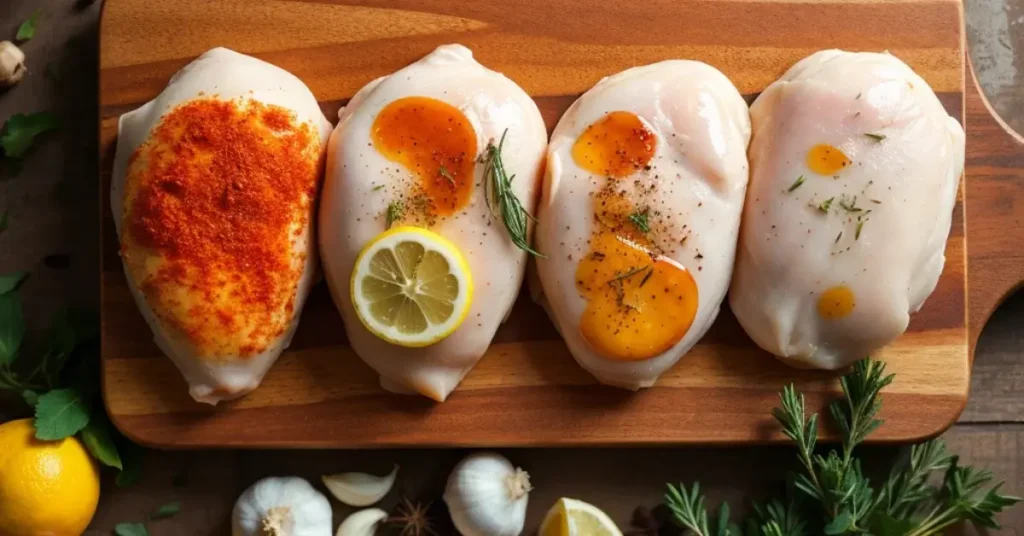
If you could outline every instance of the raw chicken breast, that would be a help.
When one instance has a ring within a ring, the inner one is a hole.
[[[271,365],[289,343],[298,322],[316,262],[311,235],[315,195],[322,166],[322,155],[331,127],[308,88],[293,75],[263,61],[222,48],[210,50],[178,72],[156,99],[120,117],[110,199],[128,285],[159,346],[181,370],[196,401],[211,403],[236,398],[256,388]]]
[[[500,217],[494,216],[485,199],[484,167],[478,160],[490,143],[497,144],[504,134],[503,159],[508,175],[515,175],[511,188],[524,207],[532,213],[540,180],[547,131],[536,105],[516,83],[476,62],[469,49],[460,45],[447,45],[389,76],[372,82],[358,92],[340,114],[340,121],[330,140],[324,192],[320,210],[320,250],[332,296],[341,313],[348,338],[355,352],[380,374],[382,386],[395,392],[414,392],[442,402],[483,355],[516,299],[526,267],[526,254],[512,243]],[[373,335],[359,320],[350,297],[350,280],[356,258],[364,246],[393,224],[425,227],[453,242],[469,264],[475,289],[468,315],[459,328],[439,342],[418,349],[394,345]]]
[[[630,389],[647,387],[676,362],[704,335],[716,317],[730,280],[748,173],[746,150],[750,134],[748,109],[741,95],[722,73],[704,63],[678,60],[634,68],[602,80],[572,105],[555,128],[548,151],[546,180],[538,216],[535,245],[546,258],[537,260],[538,277],[544,291],[541,299],[576,360],[603,383]]]
[[[908,328],[909,314],[918,310],[935,287],[944,265],[944,251],[964,159],[965,139],[962,127],[948,115],[928,84],[900,60],[888,54],[827,50],[803,59],[761,94],[751,108],[754,133],[749,154],[752,171],[730,304],[741,324],[757,345],[795,365],[839,369],[893,341]]]

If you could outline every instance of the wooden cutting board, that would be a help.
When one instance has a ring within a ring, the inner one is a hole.
[[[103,189],[108,192],[119,115],[154,97],[176,70],[210,47],[225,46],[254,55],[293,72],[311,87],[329,118],[364,83],[402,67],[446,42],[468,45],[482,63],[506,74],[536,98],[550,129],[573,100],[602,77],[629,67],[670,58],[697,58],[722,70],[750,100],[800,58],[822,48],[892,51],[930,82],[951,115],[968,123],[967,179],[954,213],[945,269],[936,291],[902,338],[879,353],[898,376],[885,395],[885,425],[872,437],[879,441],[911,440],[937,434],[954,421],[966,402],[971,352],[980,329],[997,302],[1024,279],[1024,222],[1024,150],[992,119],[972,77],[966,79],[962,7],[956,0],[885,1],[655,0],[611,2],[604,0],[515,0],[503,3],[462,0],[244,0],[153,2],[149,0],[107,0],[101,27],[101,144]],[[192,402],[174,365],[159,352],[125,285],[106,193],[102,197],[103,241],[102,303],[104,397],[115,424],[139,443],[164,447],[349,447],[423,445],[522,446],[754,442],[780,439],[769,413],[783,384],[794,382],[809,395],[809,405],[820,411],[838,390],[834,374],[790,369],[752,345],[726,307],[708,336],[650,389],[634,394],[601,386],[576,365],[543,312],[522,294],[508,323],[502,327],[485,357],[445,404],[383,392],[374,373],[347,347],[342,324],[322,283],[314,290],[293,343],[254,393],[239,401],[213,408]]]

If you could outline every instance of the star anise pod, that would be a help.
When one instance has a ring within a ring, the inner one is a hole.
[[[400,504],[397,506],[395,515],[388,518],[387,523],[400,526],[399,536],[437,536],[430,519],[428,513],[431,503],[424,504],[412,501],[407,498],[403,498]]]

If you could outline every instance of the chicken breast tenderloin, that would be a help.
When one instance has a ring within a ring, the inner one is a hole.
[[[241,396],[255,388],[293,336],[309,287],[316,260],[311,227],[323,152],[331,127],[309,89],[295,76],[266,62],[222,48],[209,50],[177,73],[155,100],[121,116],[113,171],[110,202],[129,288],[160,349],[173,360],[186,379],[195,400],[212,404]]]
[[[701,62],[676,60],[630,69],[600,81],[569,108],[554,131],[548,151],[547,170],[535,238],[536,247],[547,257],[536,260],[543,297],[539,297],[578,363],[603,383],[633,390],[649,386],[691,348],[712,325],[729,285],[748,174],[746,150],[751,132],[747,105],[732,83],[719,71]]]
[[[515,82],[475,61],[470,50],[460,45],[444,45],[414,63],[361,89],[340,113],[340,121],[331,138],[324,191],[320,209],[320,245],[327,281],[354,351],[380,374],[382,386],[392,391],[418,393],[443,402],[485,352],[516,299],[524,274],[527,254],[511,241],[500,217],[495,217],[485,198],[485,165],[479,161],[489,145],[502,141],[504,169],[513,176],[512,192],[532,214],[540,181],[547,138],[542,117],[533,101]],[[468,263],[475,288],[468,314],[461,326],[441,341],[419,348],[398,346],[376,336],[359,320],[350,296],[350,280],[359,251],[391,226],[411,225],[428,229],[452,242]]]
[[[965,153],[965,131],[945,110],[927,83],[896,57],[883,53],[854,53],[827,49],[800,61],[761,94],[751,108],[753,135],[749,154],[752,173],[744,214],[736,271],[730,291],[730,305],[745,330],[759,346],[793,364],[834,370],[866,356],[895,339],[907,329],[910,313],[919,310],[935,287],[943,269],[945,247]]]

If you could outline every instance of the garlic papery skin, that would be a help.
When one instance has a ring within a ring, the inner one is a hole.
[[[348,516],[339,527],[335,536],[373,536],[379,524],[386,520],[388,516],[387,512],[378,508],[371,508],[358,511]]]
[[[513,466],[504,456],[489,452],[474,453],[460,462],[449,477],[444,495],[454,525],[463,536],[517,536],[522,532],[526,516],[528,494],[531,488],[527,472]]]
[[[298,477],[269,477],[256,482],[237,499],[232,515],[232,536],[332,536],[332,512],[330,504],[326,497],[305,480]]]
[[[10,41],[2,41],[0,44],[0,88],[11,87],[20,81],[24,76],[27,71],[25,64],[25,55],[15,44]]]
[[[399,467],[395,465],[391,473],[384,476],[378,476],[365,473],[354,472],[323,476],[321,480],[334,497],[346,505],[360,507],[372,505],[381,500],[391,489],[394,485]]]

